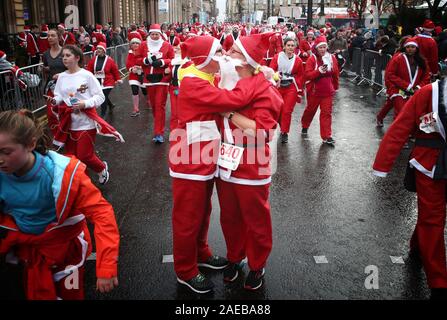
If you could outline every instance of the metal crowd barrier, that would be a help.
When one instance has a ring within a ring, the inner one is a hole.
[[[34,112],[38,112],[46,107],[46,99],[43,97],[48,80],[47,74],[44,71],[43,63],[26,67],[19,69],[24,74],[19,78],[26,83],[27,88],[23,90],[18,84],[18,80],[12,71],[8,70],[0,72],[0,111],[13,110],[15,109],[26,108]],[[115,47],[107,48],[107,54],[114,59],[123,78],[127,76],[126,62],[129,49],[129,45],[126,44]],[[93,52],[84,54],[85,61],[85,67],[93,57]]]
[[[370,50],[363,50],[360,48],[353,48],[352,57],[352,63],[350,69],[347,73],[355,77],[350,82],[356,82],[358,86],[365,82],[367,82],[371,86],[375,85],[381,88],[377,94],[379,95],[386,90],[384,83],[384,72],[386,67],[392,56],[388,54],[384,55],[380,54],[378,51]]]

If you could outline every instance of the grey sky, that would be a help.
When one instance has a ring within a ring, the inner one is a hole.
[[[219,15],[221,16],[225,13],[226,5],[226,0],[217,0],[217,6],[219,9]]]

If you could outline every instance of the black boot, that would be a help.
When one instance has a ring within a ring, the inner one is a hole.
[[[284,143],[288,143],[288,134],[286,133],[281,133],[281,143],[286,144]]]

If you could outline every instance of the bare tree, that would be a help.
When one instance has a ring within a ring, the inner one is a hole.
[[[442,0],[428,0],[424,1],[427,2],[429,8],[430,18],[433,20],[435,20],[442,15],[442,12],[446,9],[447,5],[447,1]],[[444,2],[441,6],[441,1],[442,3],[444,1]]]

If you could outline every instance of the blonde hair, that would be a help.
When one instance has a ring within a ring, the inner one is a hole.
[[[52,139],[46,134],[44,125],[38,121],[30,110],[23,109],[18,111],[5,111],[0,113],[0,133],[9,133],[12,137],[14,142],[26,146],[30,146],[34,137],[36,140],[36,145],[35,150],[43,155],[47,154],[52,144]]]

